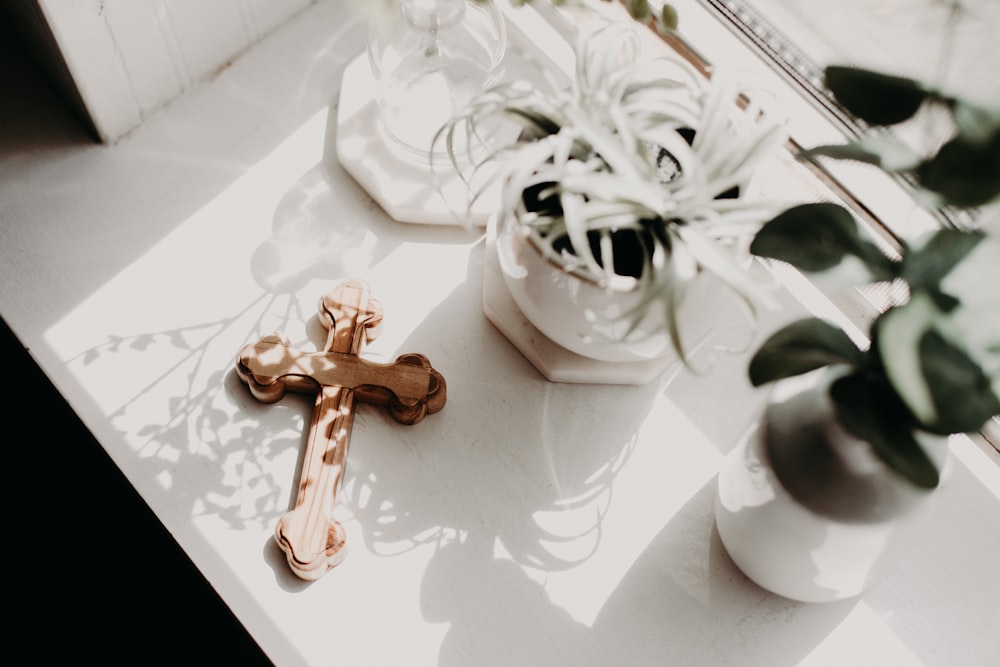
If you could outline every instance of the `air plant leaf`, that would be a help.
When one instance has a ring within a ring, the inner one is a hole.
[[[828,66],[825,71],[825,83],[838,102],[853,114],[873,125],[890,125],[902,122],[912,117],[917,111],[929,94],[919,82],[908,78],[884,74],[865,69],[842,66]]]
[[[696,261],[700,268],[715,275],[746,305],[752,317],[755,317],[759,305],[773,306],[774,301],[773,296],[757,281],[749,273],[719,241],[690,225],[675,225],[672,229]]]
[[[648,290],[648,304],[655,300],[660,301],[664,322],[673,350],[688,368],[692,368],[687,350],[685,346],[678,318],[678,313],[687,287],[697,274],[697,261],[689,250],[681,241],[673,227],[657,229],[651,236],[653,248],[649,258],[649,268],[653,269],[651,278],[652,288]],[[639,305],[631,315],[636,326],[641,320],[644,309],[650,307]]]
[[[870,444],[875,454],[892,469],[919,487],[931,489],[938,485],[939,475],[937,468],[914,437],[911,420],[890,387],[873,380],[861,371],[838,378],[831,386],[830,391],[838,419],[847,430]]]
[[[559,125],[545,114],[531,109],[517,107],[510,105],[503,109],[504,113],[508,114],[519,122],[523,127],[523,131],[526,133],[522,140],[532,140],[557,133],[560,129]]]
[[[848,256],[855,256],[863,262],[875,280],[890,280],[895,274],[893,263],[869,241],[863,238],[852,215],[843,207],[828,203],[814,203],[795,206],[783,212],[762,226],[751,243],[750,250],[755,255],[784,261],[804,271],[813,272],[825,271],[838,265]]]
[[[853,366],[862,364],[865,354],[844,332],[827,321],[817,318],[805,318],[787,325],[770,336],[755,353],[749,365],[749,377],[753,386],[760,386],[777,380],[802,374],[824,366],[841,363]]]

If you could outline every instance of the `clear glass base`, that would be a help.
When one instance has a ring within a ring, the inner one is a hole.
[[[503,72],[503,58],[506,48],[506,31],[502,15],[494,3],[469,0],[404,0],[399,13],[391,26],[372,25],[369,29],[367,51],[377,87],[376,97],[380,121],[389,137],[410,155],[424,159],[447,155],[444,146],[434,146],[433,141],[438,131],[454,114],[468,105],[487,87],[499,81]]]

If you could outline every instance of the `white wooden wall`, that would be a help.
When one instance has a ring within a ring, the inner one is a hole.
[[[54,82],[61,87],[70,99],[75,99],[89,117],[101,141],[114,142],[175,97],[225,67],[238,54],[316,0],[22,0],[8,6],[15,21]]]

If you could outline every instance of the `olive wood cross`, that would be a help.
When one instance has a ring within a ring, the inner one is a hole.
[[[446,400],[446,382],[422,354],[404,354],[388,365],[370,361],[357,356],[363,343],[377,337],[383,310],[362,281],[350,278],[319,300],[319,318],[329,332],[323,352],[300,352],[278,336],[268,336],[243,348],[237,359],[237,372],[260,402],[270,403],[279,400],[287,390],[317,393],[295,507],[281,518],[274,534],[293,572],[302,579],[316,580],[346,557],[346,534],[340,523],[331,516],[343,477],[356,401],[388,407],[395,421],[410,425],[443,408]]]

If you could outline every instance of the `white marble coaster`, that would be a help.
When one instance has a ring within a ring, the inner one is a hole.
[[[407,223],[462,225],[467,223],[467,202],[470,191],[457,175],[442,166],[437,172],[438,184],[434,182],[431,166],[427,160],[410,155],[385,134],[378,119],[377,104],[374,98],[375,84],[366,53],[362,52],[344,69],[337,115],[336,150],[341,165],[376,201],[394,220]],[[498,208],[498,187],[476,202],[470,213],[473,224],[484,227],[490,213]]]

